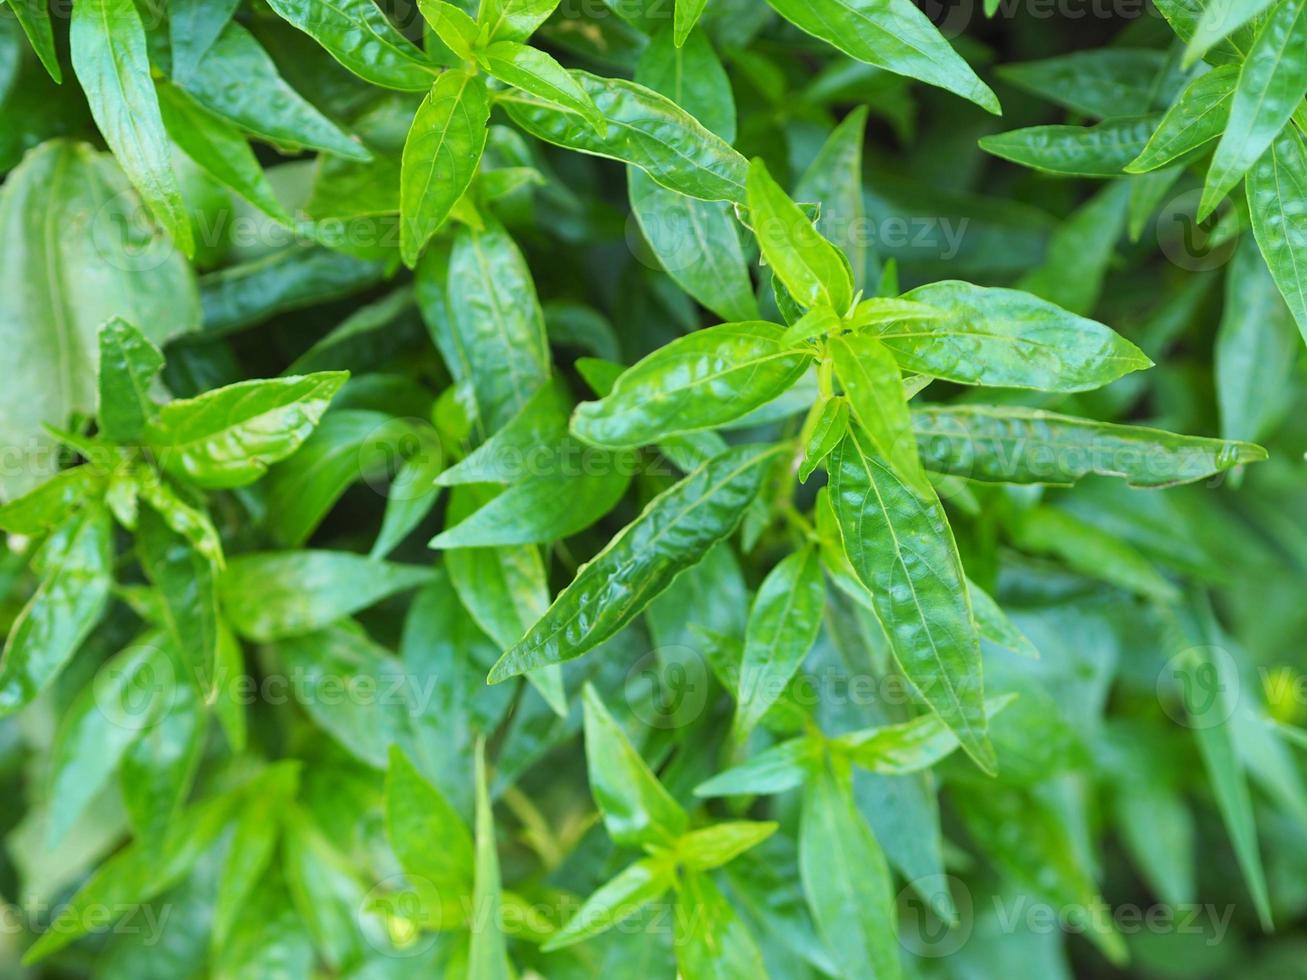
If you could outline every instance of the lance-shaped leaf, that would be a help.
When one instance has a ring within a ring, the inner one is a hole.
[[[666,436],[714,428],[738,418],[779,396],[797,382],[811,362],[811,353],[787,348],[780,343],[782,329],[774,324],[758,321],[720,325],[696,331],[656,350],[620,376],[611,393],[599,401],[582,403],[572,416],[571,431],[579,439],[601,447],[632,448],[650,444]]]
[[[620,630],[666,588],[680,572],[701,560],[711,547],[734,532],[780,449],[776,447],[745,446],[732,449],[703,463],[675,485],[652,500],[642,513],[585,566],[520,642],[506,652],[489,675],[493,684],[543,665],[563,662],[580,656]]]
[[[1220,135],[1225,128],[1240,70],[1234,65],[1223,65],[1194,79],[1182,92],[1163,117],[1139,156],[1124,168],[1128,173],[1144,173],[1162,167]]]
[[[550,361],[544,319],[527,263],[509,234],[500,224],[488,220],[483,230],[461,227],[455,238],[449,260],[447,285],[451,327],[456,343],[465,356],[480,421],[486,434],[494,432],[507,422],[550,376]]]
[[[326,551],[292,551],[245,554],[231,559],[218,585],[223,608],[232,626],[244,636],[261,642],[311,632],[395,593],[420,586],[432,577],[430,568],[376,561],[354,553]]]
[[[1035,96],[1081,114],[1103,118],[1149,110],[1156,77],[1165,69],[1166,57],[1164,52],[1142,48],[1104,47],[1078,51],[1030,62],[1002,65],[996,71],[1002,79]]]
[[[755,159],[750,166],[748,181],[748,200],[752,225],[764,259],[796,302],[805,307],[826,306],[841,314],[846,312],[852,303],[854,286],[848,261],[836,247],[820,235],[805,213],[772,178],[762,159]]]
[[[814,643],[821,625],[825,604],[825,587],[818,555],[814,548],[806,547],[782,560],[762,582],[750,613],[739,677],[734,731],[737,739],[743,740],[779,698]]]
[[[435,482],[442,487],[476,483],[515,484],[535,473],[534,461],[528,466],[529,455],[541,445],[555,445],[566,437],[572,401],[564,383],[556,377],[536,391],[524,404],[514,417],[465,457],[439,474]],[[543,475],[556,475],[555,466],[562,462],[551,458],[545,466]]]
[[[78,508],[104,489],[105,477],[96,467],[87,465],[61,471],[22,496],[0,507],[0,529],[10,533],[28,536],[38,536],[64,521]]]
[[[458,812],[438,789],[417,770],[398,746],[391,746],[385,788],[386,833],[397,858],[419,894],[423,883],[429,883],[439,893],[445,889],[452,893],[445,898],[467,894],[473,885],[475,873],[475,847],[472,837]]]
[[[133,0],[80,0],[73,8],[70,30],[70,46],[73,66],[98,128],[126,174],[162,226],[167,229],[182,251],[190,255],[195,249],[191,226],[172,165],[169,144],[151,77],[145,28]]]
[[[216,41],[232,18],[241,0],[169,0],[167,7],[167,23],[169,31],[173,78],[181,78],[189,75]]]
[[[682,836],[676,845],[676,853],[687,868],[702,871],[720,867],[769,838],[778,829],[778,824],[771,822],[745,821],[729,821],[689,832]]]
[[[766,974],[762,953],[749,928],[709,875],[696,871],[687,871],[682,878],[675,916],[675,946],[679,975],[686,980],[711,980],[722,977],[760,977]]]
[[[499,881],[499,857],[494,838],[494,812],[490,804],[489,778],[486,774],[486,740],[480,740],[476,748],[476,849],[477,867],[472,889],[472,940],[468,948],[468,980],[510,980],[514,973],[508,963],[508,950],[499,910],[503,901],[502,887]]]
[[[1016,626],[992,597],[973,582],[968,580],[969,595],[971,599],[974,619],[981,638],[989,643],[1032,660],[1040,660],[1039,650]]]
[[[946,89],[997,115],[1000,111],[998,99],[954,50],[920,9],[906,0],[767,0],[782,16],[806,32],[826,41],[857,60]]]
[[[1275,0],[1211,0],[1199,6],[1201,13],[1193,27],[1182,61],[1183,67],[1190,67],[1211,50],[1214,45],[1228,37],[1271,5]]]
[[[33,568],[40,578],[40,584],[9,629],[0,661],[0,717],[11,714],[31,701],[59,673],[100,618],[108,599],[112,578],[112,528],[108,512],[100,505],[89,505],[76,512],[53,531],[34,558]]]
[[[798,473],[800,482],[805,483],[818,466],[822,463],[847,432],[850,411],[848,400],[842,397],[836,397],[826,401],[816,419],[804,445],[804,454]]]
[[[829,464],[831,500],[852,569],[869,593],[899,666],[934,711],[955,731],[964,749],[986,772],[994,769],[994,753],[986,735],[981,660],[968,594],[953,534],[937,498],[903,482],[889,462],[881,458],[856,428],[832,454]]]
[[[943,281],[916,288],[906,296],[942,310],[940,318],[906,323],[892,323],[880,328],[878,335],[905,370],[966,384],[1073,392],[1098,388],[1126,374],[1152,366],[1152,361],[1135,346],[1107,326],[1072,313],[1028,293],[1004,288],[988,288],[957,281]]]
[[[122,444],[130,443],[142,436],[147,420],[156,410],[148,392],[164,363],[162,353],[145,335],[122,319],[116,318],[102,326],[99,335],[98,403],[97,414],[100,431],[109,440]]]
[[[981,148],[994,155],[1046,173],[1063,176],[1106,177],[1119,176],[1127,165],[1137,158],[1146,146],[1160,119],[1158,114],[1107,120],[1092,127],[1053,125],[1032,127],[983,137],[978,141]]]
[[[396,29],[373,0],[333,0],[329,4],[312,0],[269,0],[269,4],[281,17],[319,42],[339,63],[359,77],[375,85],[405,91],[423,91],[431,84],[437,69],[426,60],[421,52]]]
[[[1126,946],[1110,924],[1092,913],[1103,904],[1092,878],[1079,859],[1080,852],[1059,815],[1044,798],[1019,788],[991,782],[984,784],[969,784],[952,795],[952,801],[969,833],[994,864],[1019,887],[1067,910],[1076,928],[1083,931],[1115,963],[1125,962]]]
[[[420,104],[404,145],[400,177],[401,253],[406,265],[414,266],[424,245],[446,220],[476,174],[486,140],[490,106],[484,78],[452,69],[443,73]]]
[[[515,123],[536,137],[563,147],[632,164],[647,172],[657,183],[691,197],[745,203],[748,163],[738,152],[669,99],[635,83],[574,70],[570,73],[608,121],[607,135],[600,137],[582,116],[520,94],[501,95],[499,100]]]
[[[633,863],[590,895],[571,919],[543,945],[542,950],[549,952],[569,946],[605,932],[636,913],[645,904],[659,900],[676,882],[675,863],[669,854],[662,853]]]
[[[510,41],[500,41],[476,51],[476,59],[483,69],[495,77],[522,91],[581,115],[593,128],[600,139],[607,134],[607,121],[597,108],[589,95],[568,71],[548,54],[536,48]]]
[[[805,897],[818,931],[843,976],[893,980],[901,975],[893,887],[885,857],[872,832],[856,808],[849,790],[841,785],[825,765],[804,786],[799,835],[799,868]]]
[[[348,378],[348,372],[322,372],[310,375],[242,382],[208,392],[193,399],[178,400],[165,405],[147,427],[146,440],[167,470],[203,488],[241,487],[258,479],[270,465],[294,453],[314,429],[334,396]]]
[[[1307,139],[1290,124],[1249,172],[1246,183],[1249,208],[1255,238],[1276,283],[1292,313],[1303,338],[1307,341],[1307,211],[1295,204],[1307,199]]]
[[[929,768],[952,753],[958,746],[957,738],[937,715],[927,714],[908,722],[844,734],[831,740],[831,748],[862,769],[888,775],[903,775]],[[1016,694],[1008,694],[986,700],[986,716],[991,719],[1016,698]]]
[[[662,785],[603,703],[593,686],[587,683],[583,695],[587,772],[592,794],[603,817],[608,834],[616,844],[627,847],[669,847],[687,830],[688,816]]]
[[[796,186],[794,196],[797,201],[821,201],[821,213],[816,223],[817,230],[850,260],[855,289],[866,287],[869,259],[874,266],[876,259],[865,231],[867,226],[863,187],[863,152],[866,135],[868,106],[860,106],[849,113],[831,133]]]
[[[913,411],[913,426],[923,461],[930,470],[985,482],[1068,486],[1091,474],[1120,477],[1133,487],[1164,487],[1198,481],[1240,465],[1266,460],[1266,450],[1252,444],[1176,434],[1154,429],[1096,421],[1014,406],[929,406]]]
[[[48,0],[11,0],[9,7],[13,15],[18,21],[45,69],[56,83],[62,83],[62,72],[56,47]]]
[[[491,41],[525,41],[548,18],[559,5],[559,0],[486,0],[479,6],[478,23],[488,28]]]
[[[209,714],[195,687],[180,681],[172,686],[166,708],[155,723],[142,731],[123,757],[119,770],[119,787],[133,832],[138,838],[161,840],[166,836],[191,790],[201,759],[207,733]]]
[[[746,762],[713,776],[695,788],[695,795],[701,797],[778,794],[801,785],[821,766],[823,745],[819,739],[809,736],[802,736],[778,744],[750,758]]]
[[[698,22],[707,4],[707,0],[675,0],[674,21],[674,35],[675,43],[678,48],[683,46]]]
[[[219,628],[216,574],[212,561],[199,553],[185,537],[174,531],[153,507],[146,507],[140,512],[137,529],[137,551],[145,574],[158,591],[163,605],[165,632],[188,673],[186,680],[208,697],[215,679]]]
[[[1270,11],[1243,63],[1230,107],[1229,118],[1208,170],[1197,217],[1202,220],[1212,213],[1226,194],[1257,161],[1287,125],[1295,110],[1300,109],[1307,90],[1307,0],[1283,0]]]

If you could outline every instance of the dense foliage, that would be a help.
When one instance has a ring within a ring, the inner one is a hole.
[[[11,0],[0,11],[0,611],[7,634],[0,666],[0,961],[5,975],[124,977],[861,978],[1302,976],[1307,913],[1306,495],[1301,355],[1307,314],[1307,0],[986,0],[981,8],[882,0]]]

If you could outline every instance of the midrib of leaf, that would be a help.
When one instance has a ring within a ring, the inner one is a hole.
[[[512,402],[515,408],[520,407],[524,397],[525,390],[519,382],[520,374],[516,358],[512,356],[514,347],[505,330],[503,311],[498,290],[494,286],[489,267],[482,249],[479,234],[473,231],[471,238],[473,248],[482,282],[487,286],[486,292],[493,310],[493,319],[496,331],[504,349],[509,355],[506,359],[508,369],[513,382]],[[531,350],[533,356],[540,352]]]
[[[438,141],[434,150],[429,157],[429,163],[419,201],[425,200],[431,186],[440,155],[443,150],[450,131],[453,125],[455,113],[463,112],[466,117],[466,112],[463,102],[463,96],[472,77],[465,75],[461,86],[455,99],[454,109],[445,121],[445,125],[441,129]]]
[[[361,25],[366,30],[368,34],[384,47],[413,65],[421,66],[421,62],[414,59],[412,55],[395,45],[377,32],[374,26],[365,15],[361,21],[354,20],[347,11],[329,0],[320,0],[324,6],[340,15],[345,21]],[[370,4],[373,0],[364,0]]]
[[[771,361],[788,357],[810,358],[800,350],[781,350],[776,352],[733,364],[723,369],[697,378],[691,382],[675,387],[661,388],[650,396],[648,401],[663,402],[688,390],[717,381],[737,373],[748,371],[754,373],[763,365]],[[667,361],[668,366],[673,366],[682,361],[695,360],[703,355],[700,353],[688,353],[682,358]]]

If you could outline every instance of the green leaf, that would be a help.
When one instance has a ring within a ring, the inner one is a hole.
[[[242,382],[208,392],[193,399],[179,400],[166,404],[146,428],[146,442],[158,455],[165,469],[202,487],[223,488],[243,486],[260,478],[270,465],[294,453],[314,429],[336,393],[348,378],[348,372],[322,372],[305,376]]]
[[[693,793],[700,797],[778,794],[802,785],[821,763],[822,744],[811,736],[804,736],[783,742],[752,757],[746,762],[717,774],[696,787]]]
[[[674,36],[676,47],[683,47],[699,20],[707,4],[707,0],[675,0],[674,21]]]
[[[808,33],[828,42],[853,58],[897,74],[920,80],[952,92],[995,114],[1001,113],[998,99],[953,49],[919,8],[904,0],[767,0],[780,15]]]
[[[845,390],[852,414],[881,457],[891,462],[903,478],[925,495],[929,495],[928,482],[916,453],[912,434],[911,419],[898,366],[885,344],[870,334],[856,334],[845,337],[832,338],[829,345],[836,373]]]
[[[822,463],[847,432],[850,412],[848,400],[844,398],[831,398],[824,403],[804,447],[804,454],[798,473],[800,482],[805,483],[811,475]]]
[[[688,870],[682,878],[676,911],[675,945],[679,975],[687,980],[711,980],[722,977],[760,977],[766,975],[762,953],[745,923],[708,874]]]
[[[610,394],[599,401],[582,403],[571,418],[571,433],[590,444],[612,448],[633,448],[652,443],[666,436],[714,428],[738,418],[779,396],[797,382],[812,361],[809,353],[785,348],[780,341],[782,330],[774,324],[756,321],[720,325],[699,330],[662,347],[622,374]]]
[[[416,887],[428,882],[437,892],[447,888],[451,895],[466,895],[474,884],[476,861],[473,839],[459,814],[439,791],[414,766],[398,747],[391,746],[385,793],[386,833],[400,865]]]
[[[215,950],[223,948],[237,925],[249,900],[256,896],[260,880],[272,861],[280,831],[280,818],[295,788],[297,773],[295,769],[284,768],[277,771],[279,778],[270,781],[267,793],[252,794],[238,814],[219,882],[214,906],[212,942]]]
[[[88,505],[69,517],[51,532],[32,561],[41,583],[9,628],[0,662],[0,717],[11,714],[27,704],[56,677],[101,617],[108,600],[112,576],[112,530],[108,512],[100,505]]]
[[[169,145],[151,77],[145,29],[133,0],[79,0],[73,9],[70,27],[70,46],[73,66],[100,132],[149,209],[188,256],[194,253],[195,243],[178,182],[172,168]]]
[[[158,83],[157,90],[162,118],[170,137],[185,154],[206,173],[250,202],[278,222],[289,225],[292,219],[277,197],[254,153],[236,126],[202,106],[182,89],[168,83]]]
[[[146,634],[106,661],[92,681],[84,687],[60,719],[53,743],[47,793],[50,801],[46,846],[53,848],[61,842],[88,805],[109,782],[124,754],[141,733],[153,726],[172,695],[167,682],[173,672],[161,645],[162,638]]]
[[[686,867],[698,871],[710,870],[724,865],[769,838],[778,828],[777,823],[749,821],[730,821],[686,833],[676,844],[676,852]]]
[[[338,126],[320,112],[281,77],[274,62],[251,34],[237,22],[229,22],[189,76],[174,75],[174,81],[207,109],[244,129],[252,135],[282,147],[316,149],[361,161],[371,161],[372,155],[361,143],[345,134]],[[242,85],[231,85],[233,78],[241,79]]]
[[[1211,0],[1200,8],[1201,12],[1185,50],[1182,64],[1188,68],[1209,52],[1214,45],[1227,38],[1238,29],[1272,5],[1275,0]]]
[[[711,547],[734,532],[779,450],[774,447],[746,446],[732,449],[700,465],[679,482],[652,500],[643,512],[586,565],[524,637],[504,654],[489,675],[492,684],[544,665],[577,658],[617,632],[644,609],[681,571],[699,562]]]
[[[1163,117],[1139,156],[1124,168],[1128,173],[1145,173],[1166,165],[1222,134],[1229,118],[1230,108],[1240,73],[1235,65],[1223,65],[1194,79],[1182,92]]]
[[[795,191],[796,200],[821,202],[821,213],[816,223],[817,230],[850,260],[855,288],[865,288],[869,260],[875,261],[866,233],[866,213],[863,195],[863,148],[866,135],[867,107],[859,107],[848,114],[831,133],[800,180]]]
[[[230,623],[242,636],[261,642],[308,633],[367,607],[392,594],[417,587],[432,577],[429,568],[374,561],[354,553],[325,551],[247,553],[232,558],[219,581],[219,596]]]
[[[981,148],[994,155],[1042,172],[1059,176],[1112,177],[1121,175],[1126,167],[1143,152],[1160,119],[1158,115],[1108,119],[1092,127],[1055,125],[1032,127],[983,137],[978,141]]]
[[[164,364],[162,352],[140,331],[119,317],[104,323],[99,333],[98,405],[97,414],[100,432],[108,439],[119,444],[130,444],[142,437],[146,423],[156,409],[149,392]]]
[[[361,78],[375,85],[403,91],[424,91],[431,85],[436,69],[389,21],[373,0],[334,0],[330,3],[317,3],[312,0],[269,0],[269,6],[284,19],[319,42],[339,63]]]
[[[15,454],[0,473],[0,496],[10,497],[26,491],[54,472],[53,443],[42,424],[63,426],[73,413],[91,414],[95,409],[99,327],[116,316],[136,325],[155,345],[199,326],[199,309],[193,272],[168,239],[158,232],[111,158],[93,152],[87,145],[55,140],[35,150],[9,174],[0,193],[0,237],[6,258],[0,265],[0,347],[4,352],[8,382],[0,388],[0,441]],[[58,228],[84,228],[80,234],[57,234]]]
[[[1142,351],[1103,324],[1078,316],[1042,299],[1017,290],[981,287],[952,280],[918,287],[905,296],[940,309],[944,314],[938,319],[889,324],[879,329],[880,340],[891,350],[904,371],[929,375],[964,384],[1027,388],[1067,392],[1090,390],[1152,365]]]
[[[459,71],[445,71],[437,80],[419,107],[404,145],[400,184],[401,236],[401,253],[406,264],[412,268],[426,243],[444,223],[474,178],[485,145],[490,107],[485,83],[482,78]]]
[[[1205,219],[1278,137],[1307,94],[1307,0],[1281,0],[1262,25],[1243,64],[1231,103],[1229,117],[1208,171],[1198,212],[1199,221]]]
[[[931,470],[985,482],[1068,486],[1091,474],[1120,477],[1133,487],[1164,487],[1199,481],[1238,466],[1266,459],[1266,450],[1251,444],[1175,434],[1154,429],[1103,422],[1018,407],[962,406],[927,406],[913,411],[913,426],[924,463]]]
[[[602,815],[609,837],[618,845],[631,848],[672,846],[687,830],[688,816],[679,804],[672,798],[629,741],[625,733],[608,711],[592,685],[587,684],[583,692],[586,760],[591,792]]]
[[[845,734],[831,740],[831,749],[858,767],[873,772],[890,775],[903,775],[929,768],[953,752],[958,746],[957,739],[937,715],[921,715],[912,721]],[[986,716],[991,719],[1004,709],[1017,695],[1009,694],[986,700]]]
[[[24,495],[0,507],[0,528],[12,534],[31,536],[40,536],[56,525],[63,523],[74,511],[104,489],[105,479],[96,466],[86,465],[59,472]]]
[[[1289,126],[1250,170],[1246,183],[1249,209],[1256,240],[1277,285],[1296,321],[1303,338],[1307,341],[1307,215],[1292,202],[1307,199],[1307,138]]]
[[[804,213],[773,180],[761,159],[755,159],[750,168],[748,180],[748,200],[752,224],[764,259],[795,300],[804,307],[827,306],[842,315],[852,304],[854,287],[847,260],[836,247],[820,235]]]
[[[619,925],[646,904],[657,901],[676,884],[675,866],[667,855],[660,854],[633,863],[590,895],[571,919],[543,945],[542,951],[551,952],[589,939]]]
[[[128,749],[119,769],[119,786],[135,836],[141,839],[162,839],[175,821],[190,791],[201,761],[208,724],[207,706],[201,701],[193,686],[180,683],[173,687],[170,699],[156,723],[146,728]]]
[[[62,73],[55,44],[54,33],[47,0],[10,0],[9,7],[23,30],[45,69],[56,83],[62,83]]]
[[[218,637],[218,600],[215,568],[210,560],[197,552],[187,539],[170,528],[163,517],[147,506],[139,515],[137,534],[137,551],[145,574],[158,591],[162,600],[165,619],[162,625],[188,674],[187,679],[208,698],[216,678]]]
[[[226,27],[239,6],[240,0],[167,0],[168,21],[173,77],[178,79],[190,76]]]
[[[465,61],[474,61],[475,51],[480,42],[480,25],[458,5],[441,0],[419,0],[418,6],[424,18],[440,40],[456,57]]]
[[[744,158],[675,103],[641,85],[620,79],[606,79],[573,69],[570,73],[608,122],[608,135],[600,137],[583,117],[521,94],[500,95],[500,102],[517,125],[538,138],[569,149],[625,162],[646,171],[654,181],[672,190],[703,200],[745,203],[748,165]]]
[[[533,47],[510,41],[499,41],[477,51],[476,58],[479,65],[491,75],[522,91],[581,115],[593,128],[600,139],[607,135],[607,122],[587,93],[567,70],[548,54]]]
[[[501,924],[501,887],[493,813],[489,796],[483,741],[478,742],[475,753],[476,812],[475,825],[475,884],[472,907],[476,916],[473,922],[467,969],[468,980],[509,980],[514,975],[508,960],[505,939]]]
[[[750,613],[739,677],[734,732],[737,740],[743,741],[777,700],[802,663],[820,630],[825,604],[825,586],[816,550],[808,547],[790,555],[775,566],[760,586]]]
[[[448,297],[454,341],[466,357],[470,383],[476,398],[477,412],[487,435],[502,427],[549,377],[551,370],[545,325],[532,278],[524,258],[507,231],[497,224],[489,221],[483,231],[461,226],[455,237],[448,270]]]
[[[1079,315],[1087,315],[1097,306],[1106,276],[1115,254],[1115,246],[1125,230],[1133,183],[1122,180],[1106,185],[1068,217],[1052,236],[1045,262],[1018,281],[1017,287]]]
[[[964,749],[984,771],[994,770],[994,753],[986,735],[980,654],[963,572],[951,529],[937,498],[904,482],[855,428],[835,450],[829,461],[831,499],[850,563],[860,582],[868,591],[900,668],[925,700],[958,737]]]
[[[804,894],[818,930],[841,974],[851,977],[895,978],[901,976],[893,888],[885,857],[872,832],[858,812],[848,789],[842,786],[824,766],[804,788],[799,834],[799,868]]]
[[[982,640],[1032,660],[1040,660],[1039,651],[1008,617],[991,596],[969,579],[968,588],[973,610],[973,617]]]
[[[524,41],[544,23],[559,5],[559,0],[485,0],[480,7],[478,21],[489,28],[490,41]]]
[[[1133,112],[1143,113],[1151,109],[1152,93],[1156,78],[1165,68],[1166,57],[1163,52],[1144,48],[1102,47],[1073,52],[1036,61],[999,66],[996,73],[1005,81],[1037,97],[1085,115],[1107,118]]]

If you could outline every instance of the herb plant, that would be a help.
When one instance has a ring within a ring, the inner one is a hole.
[[[824,978],[1300,976],[1307,848],[1303,658],[1307,561],[1301,344],[1307,320],[1307,1],[1177,0],[919,6],[902,0],[11,0],[0,9],[0,503],[2,612],[0,954],[5,976]]]

